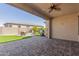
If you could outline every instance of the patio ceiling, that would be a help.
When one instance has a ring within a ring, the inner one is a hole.
[[[64,15],[72,13],[79,12],[79,4],[77,3],[68,3],[70,4],[66,3],[62,3],[64,4],[59,4],[58,8],[59,7],[62,9],[60,11],[54,10],[53,11],[50,15],[53,17],[61,16]],[[33,4],[35,5],[44,11],[49,14],[48,11],[50,9],[47,9],[51,6],[50,5],[49,3],[42,3],[44,4],[40,3],[36,3],[38,4]]]
[[[35,4],[29,3],[10,3],[12,4],[8,4],[14,6],[28,12],[30,12],[30,13],[43,18],[48,19],[54,17],[56,17],[68,14],[73,13],[79,12],[79,4],[77,3],[71,3],[73,4],[69,3],[70,4],[67,3],[59,4],[59,7],[62,9],[60,11],[54,10],[53,11],[50,15],[48,12],[48,8],[50,7],[50,3],[33,3]]]

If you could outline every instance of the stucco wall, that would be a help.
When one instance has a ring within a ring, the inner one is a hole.
[[[0,35],[20,35],[22,33],[20,32],[25,32],[26,34],[30,32],[29,31],[32,29],[30,28],[22,28],[10,27],[0,27]]]
[[[3,26],[1,35],[18,35],[18,28],[12,28],[8,27],[4,27]]]
[[[78,38],[78,14],[76,13],[74,14],[65,15],[55,18],[54,20],[53,18],[52,25],[52,35],[53,33],[52,38],[54,38],[61,39],[75,41],[79,41]]]

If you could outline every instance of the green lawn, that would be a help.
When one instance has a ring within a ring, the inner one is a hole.
[[[36,37],[37,36],[40,36],[40,33],[39,32],[35,32]]]
[[[12,41],[21,40],[25,38],[30,38],[32,36],[23,37],[25,36],[18,36],[13,35],[9,36],[0,36],[0,43],[11,42]]]

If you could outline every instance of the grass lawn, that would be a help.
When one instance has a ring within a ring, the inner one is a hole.
[[[30,38],[32,36],[23,37],[25,36],[18,36],[13,35],[9,36],[0,36],[0,43],[10,42],[18,40],[21,40],[25,38]]]
[[[37,36],[40,36],[40,33],[39,32],[35,32],[36,37]]]

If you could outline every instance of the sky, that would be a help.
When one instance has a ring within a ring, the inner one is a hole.
[[[15,7],[11,6],[7,4],[2,4],[4,3],[1,4],[0,2],[0,25],[4,25],[3,24],[8,22],[9,23],[16,23],[29,24],[34,24],[32,25],[36,24],[34,25],[40,25],[45,26],[45,20],[37,16],[33,15],[29,13],[19,9]]]

